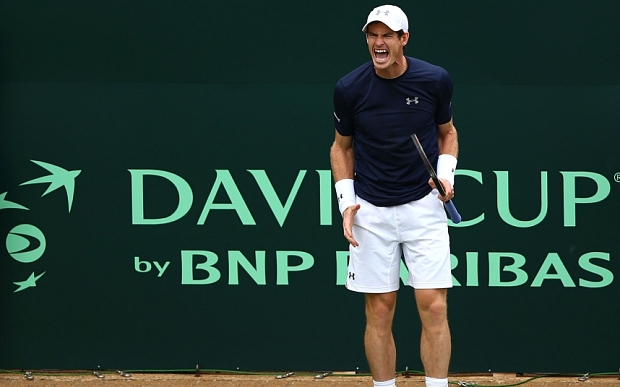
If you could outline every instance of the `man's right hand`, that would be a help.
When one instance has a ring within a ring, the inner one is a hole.
[[[352,206],[347,207],[343,213],[343,227],[344,235],[347,240],[354,248],[360,245],[353,237],[352,231],[353,219],[356,214],[360,208],[360,203]]]

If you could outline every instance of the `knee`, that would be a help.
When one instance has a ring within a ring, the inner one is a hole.
[[[447,304],[445,299],[439,299],[441,300],[436,300],[431,303],[428,307],[428,313],[435,318],[441,318],[447,315]]]
[[[447,323],[447,303],[445,299],[438,298],[431,301],[425,304],[419,306],[419,311],[422,324],[424,327],[429,328],[441,326]]]
[[[366,298],[366,309],[365,310],[368,323],[372,325],[390,325],[393,319],[395,307],[395,298],[385,295],[374,295]]]

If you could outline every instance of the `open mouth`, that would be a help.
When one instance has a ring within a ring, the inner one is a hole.
[[[384,49],[375,49],[374,52],[375,59],[376,61],[381,63],[386,61],[388,59],[389,55],[388,50]]]

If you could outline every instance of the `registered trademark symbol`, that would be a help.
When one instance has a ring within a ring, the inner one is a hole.
[[[617,172],[614,176],[614,178],[615,182],[620,183],[620,172]]]

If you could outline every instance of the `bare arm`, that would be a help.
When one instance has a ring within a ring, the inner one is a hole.
[[[449,122],[438,126],[438,132],[439,154],[449,154],[457,158],[458,158],[458,136],[457,131],[454,125],[452,119]]]
[[[354,162],[353,143],[352,136],[342,136],[336,130],[335,139],[330,151],[330,157],[333,177],[335,182],[345,179],[354,179]],[[353,237],[352,231],[353,219],[360,207],[359,203],[346,208],[343,213],[343,231],[345,237],[353,247],[357,247],[359,244]]]
[[[335,182],[344,179],[354,179],[354,160],[352,136],[342,136],[335,130],[335,139],[330,151],[330,157],[333,177]]]

